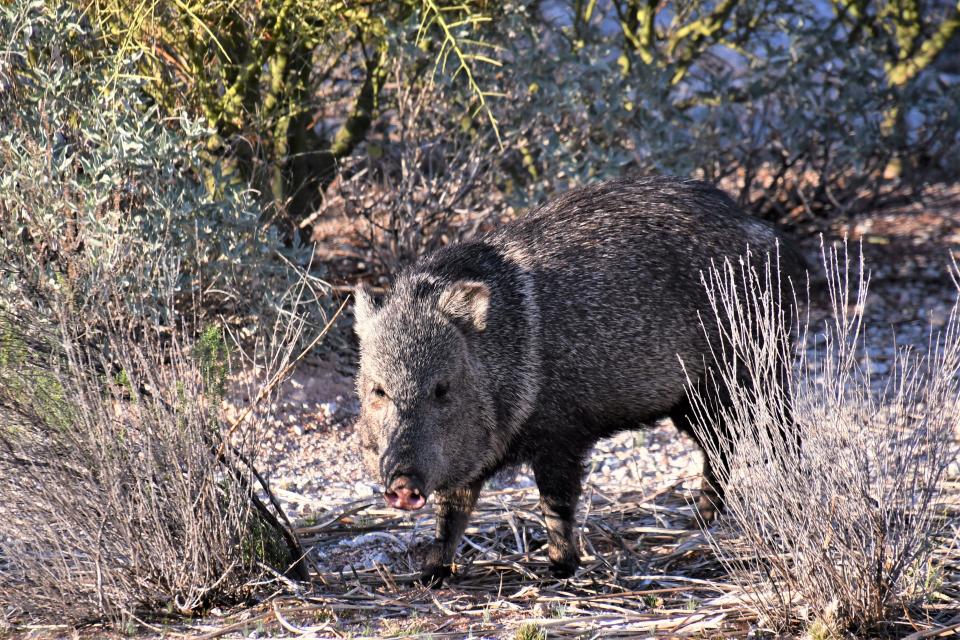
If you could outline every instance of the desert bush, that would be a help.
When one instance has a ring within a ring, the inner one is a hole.
[[[947,54],[960,19],[953,4],[933,0],[901,14],[894,3],[789,3],[772,0],[759,3],[576,2],[469,4],[473,20],[461,23],[449,33],[476,48],[466,57],[470,78],[458,62],[446,65],[448,46],[401,44],[413,18],[429,21],[425,8],[404,23],[392,23],[387,51],[404,72],[400,82],[385,83],[379,103],[379,119],[340,167],[351,167],[398,154],[417,129],[427,141],[456,130],[496,132],[503,147],[482,150],[494,179],[486,190],[492,207],[506,214],[588,181],[629,173],[690,175],[721,184],[736,195],[740,204],[765,217],[793,223],[873,208],[920,194],[927,183],[957,176],[960,144],[960,86]],[[432,92],[435,116],[404,124],[394,104],[411,90]],[[351,172],[354,200],[376,201],[384,192],[380,174]],[[463,117],[464,105],[479,92],[488,98],[474,118]],[[443,242],[444,231],[434,235],[414,224],[428,246]],[[394,261],[405,262],[413,254],[400,250]],[[371,208],[360,206],[354,210],[367,216]],[[443,68],[458,70],[453,78]]]
[[[338,181],[328,194],[325,208],[320,211],[341,209],[348,217],[362,220],[362,240],[370,249],[381,272],[394,273],[420,256],[445,244],[472,236],[498,220],[504,206],[491,165],[497,154],[497,144],[493,135],[470,134],[447,124],[438,86],[404,82],[405,66],[399,61],[392,72],[398,91],[390,98],[396,125],[389,130],[368,136],[366,156],[344,164]]]
[[[714,312],[708,320],[726,328],[723,343],[714,347],[718,373],[710,390],[691,390],[709,456],[720,464],[727,487],[725,515],[709,535],[721,561],[737,579],[747,597],[771,625],[781,629],[800,622],[814,623],[833,633],[871,633],[928,595],[934,583],[931,552],[949,541],[940,503],[946,471],[960,453],[954,429],[960,415],[960,310],[956,305],[941,333],[931,336],[929,354],[919,354],[906,348],[895,349],[888,380],[873,377],[864,340],[864,316],[868,278],[864,275],[862,258],[852,265],[845,247],[822,250],[831,316],[818,328],[798,314],[796,300],[779,296],[772,284],[780,274],[762,261],[720,265],[704,277]],[[792,339],[799,334],[802,348],[792,374],[785,378],[777,372],[793,356]],[[707,435],[721,424],[727,425],[726,438],[710,439]],[[715,400],[722,394],[731,400],[722,406]],[[747,384],[743,371],[755,382]]]
[[[137,332],[113,325],[104,330],[95,348],[86,343],[82,318],[65,307],[54,322],[24,304],[13,306],[5,302],[0,309],[0,464],[5,480],[0,495],[0,607],[6,622],[80,623],[101,620],[132,622],[146,618],[197,614],[212,606],[232,604],[253,594],[285,573],[303,577],[302,551],[254,465],[262,421],[255,411],[234,424],[226,424],[220,412],[226,378],[237,363],[221,329],[210,327],[195,344],[183,333]],[[289,322],[279,332],[270,357],[261,349],[254,359],[272,375],[285,369],[301,323]],[[268,397],[263,388],[250,390],[249,397]]]
[[[212,2],[199,6],[114,0],[90,5],[88,13],[104,49],[121,61],[131,60],[151,101],[165,117],[185,111],[204,122],[204,158],[230,175],[224,183],[251,185],[259,204],[291,244],[306,238],[335,176],[347,171],[358,199],[375,199],[385,186],[377,171],[360,174],[351,168],[410,153],[409,139],[431,141],[454,132],[476,146],[496,180],[491,200],[520,208],[588,180],[630,172],[690,175],[721,183],[737,192],[740,202],[767,217],[794,220],[861,210],[920,192],[928,181],[956,176],[960,125],[960,84],[950,60],[960,15],[948,0],[909,2],[651,2],[630,0],[527,2],[362,2],[343,6],[322,2]],[[396,106],[410,90],[432,94],[431,115],[411,124]],[[433,234],[425,226],[411,225],[430,245],[440,241],[462,216],[442,206],[450,220]],[[406,261],[410,252],[398,247],[400,254],[387,261]]]
[[[481,88],[469,80],[479,47],[460,33],[475,20],[482,21],[477,2],[453,3],[413,0],[386,3],[366,2],[339,4],[321,0],[293,3],[279,1],[208,2],[194,8],[175,3],[146,3],[111,0],[90,5],[91,13],[110,47],[125,55],[136,52],[138,69],[150,80],[146,90],[166,110],[186,108],[203,117],[210,129],[208,149],[222,162],[226,162],[265,196],[261,201],[276,219],[287,220],[294,229],[321,204],[323,192],[335,177],[339,164],[363,141],[382,109],[381,96],[400,43],[408,39],[452,62],[450,73],[464,71],[466,95],[480,101],[479,108],[496,127]]]
[[[229,425],[220,414],[227,376],[239,365],[266,373],[271,383],[247,394],[262,402],[289,366],[295,347],[323,310],[325,285],[315,277],[302,277],[298,254],[285,253],[256,201],[242,185],[221,178],[203,151],[210,132],[189,116],[166,117],[149,101],[133,61],[117,62],[83,12],[63,3],[17,2],[0,6],[0,159],[0,465],[7,480],[0,492],[3,516],[0,526],[0,604],[5,621],[75,622],[189,614],[246,597],[289,570],[302,576],[298,545],[254,464],[261,414],[251,410]]]
[[[276,220],[290,212],[298,221],[318,203],[319,188],[332,178],[337,159],[350,151],[369,126],[383,80],[381,36],[385,17],[395,11],[371,3],[343,6],[321,0],[302,2],[208,2],[193,7],[177,3],[113,0],[90,4],[90,14],[108,47],[121,56],[136,55],[136,68],[148,80],[143,88],[168,113],[187,108],[207,124],[207,148],[218,161],[234,169],[235,178],[256,188]],[[334,112],[345,114],[346,121],[332,130],[316,125],[317,112],[329,101]],[[364,78],[356,84],[348,79],[354,72]],[[356,97],[349,95],[355,84],[362,85]],[[332,75],[342,73],[346,80],[339,83]],[[317,85],[325,85],[324,95],[317,95]],[[398,11],[408,11],[401,2]]]
[[[0,282],[30,291],[35,302],[61,300],[87,316],[92,331],[108,317],[116,320],[119,309],[126,310],[128,323],[172,328],[189,316],[199,322],[219,315],[253,333],[259,320],[269,327],[287,288],[298,276],[276,255],[283,251],[274,228],[264,222],[259,204],[246,187],[221,175],[221,165],[209,162],[204,149],[210,133],[203,124],[185,114],[164,114],[149,98],[134,59],[120,59],[104,48],[102,38],[82,11],[63,3],[17,1],[0,6],[0,38],[5,44],[0,54],[0,233]],[[302,264],[304,255],[287,251],[289,259]]]
[[[732,2],[612,2],[543,3],[538,8],[510,2],[490,41],[501,46],[505,72],[497,88],[510,98],[496,102],[501,130],[511,146],[525,154],[527,174],[515,172],[516,180],[528,185],[533,198],[593,179],[629,171],[691,175],[720,183],[737,192],[740,203],[769,218],[790,219],[866,209],[918,191],[927,180],[950,179],[957,174],[960,84],[946,54],[960,19],[953,2],[910,3],[916,11],[898,9],[900,3]],[[497,81],[490,75],[480,75],[480,83]]]

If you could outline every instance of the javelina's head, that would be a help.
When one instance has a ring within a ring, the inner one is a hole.
[[[356,383],[362,409],[358,421],[364,464],[370,474],[383,484],[386,503],[400,509],[420,509],[433,491],[461,486],[480,477],[493,433],[493,404],[482,366],[476,355],[476,342],[486,328],[491,291],[486,284],[470,280],[440,283],[426,279],[400,281],[393,294],[378,309],[362,287],[356,291],[355,326],[360,342],[360,366]]]

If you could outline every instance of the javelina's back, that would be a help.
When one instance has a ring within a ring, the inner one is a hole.
[[[540,411],[576,410],[580,415],[578,426],[600,434],[637,426],[639,421],[662,416],[683,399],[685,378],[679,357],[694,376],[702,372],[707,343],[698,312],[709,312],[700,273],[728,258],[734,259],[750,250],[758,258],[776,250],[777,236],[773,228],[741,212],[724,192],[698,181],[659,177],[615,180],[571,191],[494,232],[487,240],[533,276],[541,330],[541,397],[563,403],[560,407],[549,401]]]

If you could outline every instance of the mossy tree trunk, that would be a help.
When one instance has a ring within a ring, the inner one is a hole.
[[[247,182],[262,193],[275,220],[284,220],[292,234],[315,211],[340,162],[363,141],[376,115],[378,100],[386,76],[388,22],[403,22],[417,4],[411,0],[388,5],[366,1],[344,6],[324,0],[213,1],[205,3],[162,3],[149,10],[125,0],[108,0],[96,6],[94,18],[112,29],[118,48],[131,41],[143,49],[144,76],[155,79],[147,88],[156,102],[172,113],[185,106],[200,109],[213,132],[207,148],[230,178]],[[330,137],[315,126],[318,110],[316,89],[327,77],[316,67],[315,52],[329,52],[329,68],[348,67],[361,58],[363,77],[337,131]],[[209,178],[210,186],[224,175]]]

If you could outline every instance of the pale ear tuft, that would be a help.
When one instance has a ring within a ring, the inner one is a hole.
[[[359,338],[363,340],[368,333],[376,311],[373,300],[363,283],[356,285],[353,292],[354,300],[354,329]]]
[[[473,281],[460,281],[452,284],[443,290],[440,295],[438,305],[439,311],[462,327],[482,332],[486,327],[488,310],[492,293],[489,286],[483,282]]]

